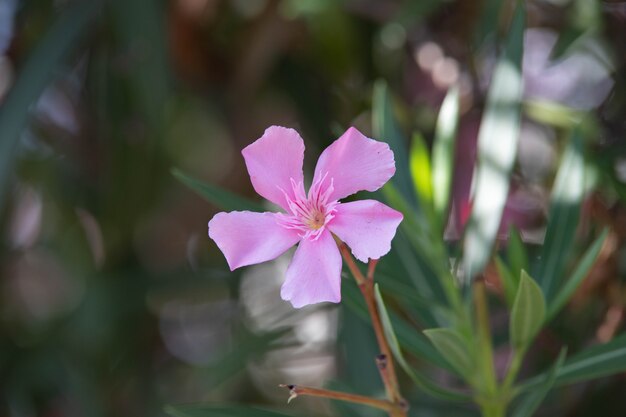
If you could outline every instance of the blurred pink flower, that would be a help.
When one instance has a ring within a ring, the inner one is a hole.
[[[216,243],[225,256],[231,270],[244,266],[260,263],[274,259],[299,242],[298,247],[286,273],[286,279],[282,286],[281,297],[297,308],[324,301],[339,302],[342,259],[332,233],[348,245],[357,259],[367,263],[368,258],[377,259],[389,252],[397,228],[403,217],[400,213],[377,201],[367,200],[342,203],[338,200],[363,190],[375,191],[384,185],[395,173],[394,155],[387,144],[367,138],[352,126],[322,153],[316,166],[312,185],[307,196],[303,183],[304,142],[296,131],[288,128],[273,126],[266,130],[263,136],[242,151],[253,186],[258,194],[283,208],[285,213],[239,211],[216,214],[209,223],[209,235]]]

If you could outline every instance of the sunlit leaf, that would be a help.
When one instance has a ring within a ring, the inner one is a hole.
[[[414,134],[411,146],[409,164],[410,162],[410,170],[415,190],[423,206],[432,207],[433,189],[431,177],[431,169],[429,151],[424,139],[420,134]]]
[[[530,344],[544,322],[546,307],[544,297],[541,289],[533,279],[522,270],[520,282],[514,304],[511,312],[510,329],[510,335],[511,343],[516,349],[523,350]]]
[[[265,211],[261,205],[216,186],[204,183],[185,174],[174,167],[171,171],[173,176],[208,201],[220,208],[227,211],[240,211],[244,210],[257,211]]]
[[[525,12],[522,2],[517,2],[517,6],[503,54],[496,65],[487,97],[487,101],[478,136],[478,157],[475,182],[475,192],[470,216],[463,245],[464,255],[463,260],[467,283],[477,274],[481,273],[489,259],[509,190],[509,178],[515,159],[520,128],[522,85],[522,76],[521,71]]]
[[[541,254],[541,260],[534,275],[540,284],[549,304],[562,281],[565,267],[570,255],[579,218],[581,201],[583,197],[584,187],[584,163],[582,149],[582,134],[577,128],[572,134],[570,141],[564,152],[552,192],[548,224],[544,243]]]
[[[453,174],[455,153],[455,146],[458,128],[459,116],[459,107],[460,99],[458,87],[454,86],[448,92],[444,100],[438,115],[432,154],[432,172],[433,194],[433,203],[435,211],[443,226],[446,222],[451,190],[451,186]]]

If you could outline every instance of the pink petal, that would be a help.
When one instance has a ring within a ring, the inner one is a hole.
[[[336,243],[329,232],[325,229],[317,240],[305,239],[301,241],[287,270],[286,279],[281,290],[281,296],[285,301],[290,301],[294,308],[298,308],[311,304],[327,301],[336,303],[340,301],[341,274],[342,260]]]
[[[295,130],[277,126],[271,126],[264,132],[263,136],[242,150],[252,184],[256,192],[263,197],[288,211],[288,206],[285,197],[285,192],[290,198],[295,199],[291,179],[298,183],[303,183],[303,172],[304,144],[302,138]]]
[[[277,223],[275,213],[258,213],[246,211],[240,212],[235,211],[228,213],[221,212],[216,214],[209,223],[209,237],[214,240],[226,258],[231,270],[244,266],[263,262],[274,259],[296,244],[300,238],[295,231],[284,228]]]
[[[384,185],[395,174],[395,163],[393,153],[386,143],[373,140],[366,137],[355,128],[351,127],[343,135],[324,150],[319,159],[316,168],[313,183],[318,183],[327,174],[328,179],[333,179],[334,190],[329,197],[330,201],[340,199],[362,190],[375,191]]]
[[[391,247],[391,242],[403,217],[401,213],[375,200],[362,200],[353,202],[339,204],[336,208],[335,216],[327,226],[331,231],[350,247],[354,256],[362,262],[367,262],[368,258],[377,259],[388,253]]]

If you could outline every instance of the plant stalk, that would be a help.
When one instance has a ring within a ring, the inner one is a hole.
[[[288,402],[299,396],[308,396],[325,398],[359,404],[383,410],[395,416],[400,414],[392,414],[402,410],[397,409],[399,406],[387,400],[381,400],[359,395],[324,389],[295,385],[287,385],[281,384],[280,387],[289,389],[290,396]]]
[[[376,362],[385,388],[388,400],[397,407],[390,414],[391,417],[406,417],[406,402],[400,393],[395,366],[391,350],[385,336],[379,312],[376,304],[374,286],[374,276],[375,270],[378,260],[371,260],[368,266],[368,272],[366,277],[361,272],[353,258],[348,247],[343,242],[338,241],[339,249],[347,265],[355,279],[364,297],[381,354],[377,358]]]

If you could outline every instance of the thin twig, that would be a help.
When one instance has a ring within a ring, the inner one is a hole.
[[[349,402],[368,406],[386,411],[389,413],[397,413],[399,411],[399,406],[387,400],[376,399],[360,395],[346,393],[342,392],[296,385],[285,385],[281,384],[280,387],[287,388],[289,389],[290,396],[288,402],[299,396],[308,396],[319,397]]]

